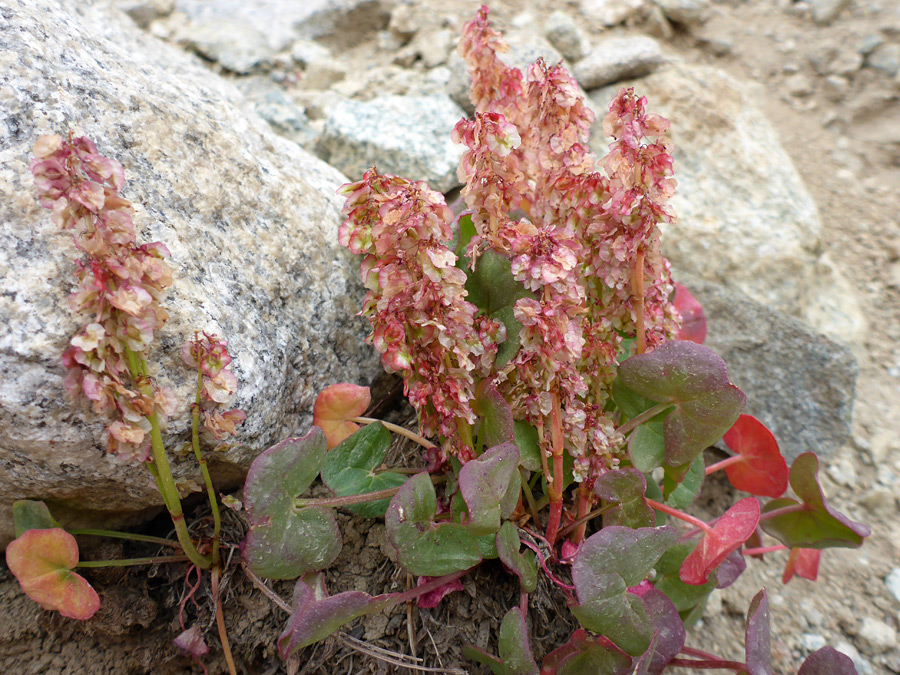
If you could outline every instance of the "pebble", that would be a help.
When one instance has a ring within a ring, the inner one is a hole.
[[[857,478],[856,470],[854,465],[848,458],[841,458],[833,464],[828,467],[827,472],[830,478],[837,484],[847,487],[851,487],[855,485]]]
[[[853,645],[845,640],[842,640],[835,645],[835,649],[849,657],[852,661],[859,675],[876,675],[873,667],[869,661],[859,653]]]
[[[896,508],[894,490],[883,488],[875,488],[868,491],[858,500],[859,504],[871,512],[885,511]]]
[[[863,63],[863,58],[858,52],[848,49],[841,49],[829,64],[828,67],[832,74],[845,75],[853,74],[861,68]]]
[[[900,603],[900,568],[893,568],[884,579],[885,585],[891,595],[895,598],[898,603]]]
[[[548,18],[544,34],[548,41],[567,59],[573,62],[579,61],[588,53],[590,46],[587,36],[571,15],[561,11],[554,11]]]
[[[868,65],[887,74],[892,77],[897,75],[900,70],[900,45],[894,44],[883,44],[878,47],[867,57],[866,61]]]
[[[845,98],[850,88],[849,82],[846,77],[839,75],[828,75],[825,80],[823,90],[826,97],[833,101],[838,101]]]
[[[606,26],[614,26],[620,24],[635,14],[645,6],[645,0],[581,0],[580,5],[581,13],[589,18],[594,19]]]
[[[653,72],[665,61],[658,42],[651,38],[643,36],[634,37],[613,37],[605,39],[592,49],[590,53],[575,66],[575,77],[584,89],[590,90],[628,78],[639,77]]]
[[[269,62],[275,53],[265,35],[251,25],[231,19],[193,23],[185,32],[184,37],[190,47],[208,59],[218,62],[227,70],[240,74],[248,74],[265,63]]]
[[[814,603],[809,599],[805,599],[801,601],[801,610],[806,619],[808,625],[812,628],[823,625],[824,621],[824,617],[820,610],[816,608]]]
[[[709,9],[709,0],[655,0],[655,2],[662,10],[667,18],[676,23],[689,28],[695,27],[705,22]]]
[[[867,35],[858,42],[856,46],[857,51],[864,56],[867,56],[884,43],[884,39],[882,35],[878,33],[872,33]]]
[[[124,10],[136,24],[143,29],[147,29],[152,22],[169,15],[175,10],[175,0],[126,0],[117,5],[119,9]]]
[[[257,114],[264,119],[281,135],[305,147],[311,146],[315,141],[318,135],[312,127],[309,119],[303,111],[278,90],[265,94],[263,98],[254,104],[254,108]]]
[[[788,92],[793,96],[804,97],[813,93],[813,85],[809,77],[802,73],[796,73],[786,78],[785,83]]]
[[[816,23],[823,24],[831,23],[849,4],[849,0],[809,0],[810,11],[813,19]]]
[[[857,632],[857,638],[863,650],[869,654],[879,654],[889,650],[896,646],[897,642],[897,635],[895,629],[884,622],[867,616],[863,620]]]
[[[800,643],[803,649],[807,653],[811,653],[816,651],[827,644],[824,637],[818,634],[805,633],[800,636]]]

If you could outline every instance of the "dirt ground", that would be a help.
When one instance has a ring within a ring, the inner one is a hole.
[[[780,580],[783,558],[752,562],[734,587],[714,593],[703,622],[689,631],[688,645],[743,661],[743,617],[750,599],[763,585],[770,593],[775,672],[791,674],[819,640],[834,647],[847,643],[861,652],[874,673],[900,673],[900,653],[896,645],[878,654],[859,634],[864,618],[878,619],[896,630],[900,621],[900,604],[885,590],[884,577],[900,564],[900,524],[895,493],[900,475],[900,79],[853,56],[879,40],[900,46],[900,2],[889,0],[854,0],[827,26],[812,21],[809,3],[786,0],[714,1],[707,22],[689,29],[675,24],[673,35],[661,35],[653,21],[632,20],[634,32],[654,32],[667,53],[694,63],[711,64],[737,77],[761,83],[766,94],[756,102],[771,119],[821,212],[824,250],[856,286],[869,323],[864,342],[852,346],[860,364],[853,428],[855,442],[831,459],[822,484],[835,507],[870,526],[874,533],[861,550],[828,550],[816,584],[797,579],[784,588]],[[399,609],[367,618],[284,664],[273,651],[286,616],[249,582],[238,564],[237,548],[225,584],[225,616],[240,672],[271,675],[414,672],[385,661],[378,648],[409,656],[413,643],[421,667],[444,673],[483,672],[461,657],[459,647],[468,641],[494,649],[500,616],[517,601],[517,588],[494,564],[487,564],[465,580],[465,592],[454,594],[436,610]],[[170,644],[179,629],[178,608],[196,579],[185,579],[183,570],[156,567],[87,574],[103,596],[104,606],[97,618],[81,624],[42,611],[20,593],[5,567],[0,567],[0,672],[12,674],[169,673],[203,672]],[[410,580],[381,553],[387,545],[382,526],[341,514],[344,550],[328,574],[330,591],[356,589],[376,593],[405,589]],[[544,586],[532,599],[532,644],[540,654],[560,643],[575,627],[562,599]],[[206,629],[212,652],[202,660],[210,673],[224,672],[204,580],[185,607],[185,619]],[[578,3],[503,0],[489,4],[500,27],[527,9],[541,22],[556,8],[578,15]],[[374,39],[341,56],[351,67],[364,61],[390,63],[392,55],[379,49]],[[441,0],[438,9],[459,27],[475,8],[472,2]],[[732,498],[727,488],[713,480],[700,502]],[[243,526],[237,515],[228,515],[233,544],[239,543]],[[148,525],[148,532],[166,534],[166,520],[161,518]],[[291,584],[274,584],[274,591],[289,601]],[[579,24],[596,37],[599,25],[579,18]],[[124,548],[120,555],[147,555],[147,548]],[[98,558],[115,548],[87,552]]]

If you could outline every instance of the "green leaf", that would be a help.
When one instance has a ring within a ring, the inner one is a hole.
[[[514,435],[514,423],[511,408],[490,380],[483,380],[476,386],[475,397],[472,402],[472,409],[481,419],[478,435],[479,443],[486,448],[490,448],[513,441]]]
[[[408,572],[420,576],[440,576],[471,567],[482,560],[477,539],[471,534],[467,526],[456,523],[434,523],[437,503],[434,487],[427,473],[420,473],[406,481],[391,501],[385,516],[386,529],[390,541],[398,553],[398,561]]]
[[[518,471],[519,451],[512,443],[505,443],[490,449],[479,457],[466,463],[459,472],[459,487],[468,508],[468,528],[473,535],[478,536],[494,533],[500,528],[501,520],[510,516],[515,507],[521,487],[521,479]]]
[[[631,658],[605,637],[589,635],[586,631],[580,629],[575,631],[568,642],[549,653],[543,661],[542,672],[557,675],[629,675],[633,670]]]
[[[520,553],[520,539],[515,525],[509,521],[505,521],[496,535],[496,550],[499,557],[506,567],[519,578],[521,589],[526,593],[533,593],[537,584],[537,569],[534,552],[527,551],[524,555]]]
[[[32,529],[46,529],[61,528],[60,524],[52,517],[48,508],[44,502],[31,500],[18,500],[13,503],[13,511],[14,529],[16,537],[20,537],[26,531]]]
[[[666,504],[676,509],[683,510],[689,507],[695,501],[701,490],[705,477],[705,464],[702,455],[694,459],[680,483],[671,477],[672,469],[667,466],[664,475],[664,488],[666,496]]]
[[[629,468],[620,470],[607,472],[599,477],[595,482],[594,491],[603,499],[619,503],[604,514],[604,525],[619,525],[636,528],[653,526],[656,522],[655,512],[644,500],[647,485],[644,475],[636,469]]]
[[[693,585],[684,583],[680,577],[680,571],[685,559],[696,547],[699,542],[695,540],[680,541],[667,550],[661,557],[656,566],[657,577],[652,584],[670,599],[686,624],[692,619],[699,619],[708,596],[716,587],[716,579],[714,573],[704,585]],[[696,616],[691,615],[699,608]]]
[[[630,457],[633,465],[643,473],[647,473],[664,464],[665,460],[665,445],[663,427],[666,413],[663,413],[637,427],[628,437],[628,445]]]
[[[572,576],[579,604],[572,608],[573,613],[585,629],[608,636],[618,647],[633,656],[639,656],[647,650],[653,637],[652,625],[646,608],[640,597],[626,592],[628,587],[637,585],[647,577],[663,553],[676,541],[676,531],[670,527],[633,529],[619,526],[608,526],[584,541],[573,561]]]
[[[671,466],[680,466],[689,463],[705,449],[721,438],[737,420],[746,403],[745,395],[728,380],[725,364],[714,351],[697,343],[672,340],[648,353],[632,356],[619,366],[618,375],[623,385],[639,395],[658,403],[671,403],[675,407],[666,418],[663,426],[665,443],[665,462]]]
[[[245,504],[251,527],[245,545],[245,554],[253,571],[260,576],[275,579],[291,579],[328,566],[337,556],[341,548],[341,536],[336,522],[330,510],[319,507],[295,508],[294,500],[306,491],[325,463],[326,441],[324,433],[316,426],[303,438],[290,438],[266,450],[251,465],[245,485]]]
[[[531,651],[525,619],[520,609],[516,607],[509,610],[501,622],[499,641],[500,659],[472,645],[463,646],[463,655],[470,659],[489,667],[495,675],[538,675],[539,671]]]
[[[506,340],[499,345],[494,365],[495,369],[502,369],[514,357],[519,350],[521,345],[521,331],[523,327],[521,323],[515,318],[513,305],[509,305],[498,309],[488,315],[493,319],[502,322],[506,329]]]
[[[814,453],[808,452],[796,457],[790,471],[790,484],[796,494],[802,500],[802,508],[792,512],[765,518],[765,514],[787,507],[799,506],[801,502],[790,498],[782,498],[769,501],[764,507],[760,525],[765,532],[778,539],[789,548],[824,549],[834,547],[859,547],[872,532],[866,525],[851,520],[828,505],[825,500],[825,496],[818,482],[818,460]]]
[[[328,453],[321,474],[323,482],[339,496],[345,496],[369,493],[400,486],[405,482],[406,476],[390,472],[374,472],[383,463],[391,442],[391,435],[379,421],[364,427],[342,442]],[[383,517],[389,503],[387,499],[346,507],[358,515],[371,518]]]
[[[657,404],[655,402],[640,395],[626,386],[618,376],[613,383],[612,390],[613,400],[620,411],[624,414],[627,419],[631,419]]]
[[[542,467],[541,454],[537,432],[534,426],[525,421],[518,420],[514,422],[513,428],[515,443],[519,450],[520,456],[520,465],[529,471],[540,471]]]

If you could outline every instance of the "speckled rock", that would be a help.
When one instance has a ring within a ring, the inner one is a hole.
[[[177,348],[198,329],[214,331],[228,338],[240,387],[235,404],[249,414],[240,436],[244,444],[213,457],[210,467],[220,490],[238,485],[250,460],[276,440],[308,430],[314,398],[322,387],[336,381],[366,382],[380,370],[373,352],[362,343],[367,327],[355,314],[363,291],[353,280],[357,265],[336,242],[340,200],[333,192],[346,178],[297,146],[273,134],[259,118],[241,112],[242,95],[192,57],[141,32],[126,15],[101,3],[88,4],[75,0],[32,0],[0,4],[0,357],[0,546],[11,536],[10,504],[16,498],[46,498],[62,521],[73,519],[76,505],[84,522],[119,523],[162,503],[148,472],[105,455],[104,422],[64,398],[60,356],[80,323],[68,310],[67,296],[73,289],[73,247],[70,234],[59,232],[35,198],[27,162],[38,134],[71,132],[93,138],[101,152],[122,162],[127,182],[122,194],[136,205],[135,223],[140,241],[163,241],[171,250],[175,282],[164,303],[172,316],[160,335],[154,375],[186,405],[168,424],[169,448],[184,440],[193,378],[181,364]],[[176,477],[200,480],[194,462],[176,460]]]
[[[464,112],[446,95],[424,96],[381,96],[370,101],[344,100],[330,111],[316,149],[319,156],[354,180],[358,180],[369,167],[377,165],[380,171],[397,175],[413,180],[426,180],[433,189],[445,192],[458,184],[456,170],[464,148],[450,141],[450,133],[458,121],[464,116]]]
[[[664,59],[658,42],[652,38],[644,36],[608,37],[599,42],[575,67],[574,74],[580,85],[587,90],[593,89],[628,78],[644,76],[655,70],[663,63]]]
[[[815,451],[823,461],[835,455],[851,438],[851,424],[855,385],[858,369],[856,360],[849,349],[811,331],[798,321],[763,306],[738,293],[727,290],[721,286],[684,275],[676,276],[702,304],[708,320],[708,335],[705,344],[716,351],[727,364],[730,379],[748,396],[746,413],[756,416],[775,434],[783,454],[791,461],[802,452]]]
[[[583,58],[589,52],[590,44],[586,34],[570,14],[557,10],[548,17],[544,32],[545,36],[553,46],[557,48],[565,58],[574,62]]]
[[[598,111],[604,111],[620,85],[635,86],[637,93],[647,96],[650,109],[669,119],[678,188],[672,204],[678,218],[677,224],[664,230],[663,251],[678,271],[691,273],[741,292],[764,305],[804,320],[813,328],[846,345],[860,340],[866,325],[857,293],[820,249],[822,226],[817,207],[779,141],[776,131],[754,103],[757,91],[719,70],[702,66],[672,65],[641,80],[621,84],[598,91],[592,97]],[[605,154],[606,142],[596,124],[591,146],[599,155]]]
[[[581,0],[579,6],[582,14],[587,17],[598,21],[607,26],[616,26],[637,14],[648,5],[646,0]]]

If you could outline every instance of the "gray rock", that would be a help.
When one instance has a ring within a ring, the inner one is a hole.
[[[875,49],[866,59],[867,65],[884,72],[890,76],[896,76],[900,69],[900,45],[896,44],[882,44]]]
[[[837,460],[837,462],[828,466],[827,471],[828,476],[837,484],[846,487],[854,487],[857,480],[857,475],[855,467],[853,463],[849,458],[844,457]]]
[[[187,46],[206,58],[219,63],[226,69],[239,74],[247,74],[259,67],[270,62],[276,51],[269,43],[265,35],[249,24],[232,20],[218,20],[207,22],[194,22],[188,25],[181,34],[176,36],[176,41]]]
[[[887,589],[899,604],[900,602],[900,566],[891,570],[891,572],[885,577],[884,582]]]
[[[869,511],[873,513],[894,511],[897,507],[895,494],[894,490],[886,488],[871,488],[858,498],[858,503]]]
[[[154,21],[162,18],[171,14],[175,7],[175,0],[116,0],[116,6],[123,11],[125,11],[136,24],[142,28],[145,29]]]
[[[317,40],[334,49],[346,49],[357,45],[365,40],[375,36],[379,30],[387,29],[390,19],[390,13],[380,0],[317,0],[298,2],[294,0],[294,4],[300,7],[308,8],[307,15],[295,22],[294,26],[299,37]]]
[[[709,67],[672,65],[631,85],[649,100],[649,109],[669,119],[678,188],[672,203],[679,222],[663,231],[663,250],[677,271],[691,273],[740,291],[764,305],[806,320],[816,330],[848,344],[860,338],[866,325],[855,290],[826,257],[819,254],[822,226],[816,206],[779,141],[778,135],[754,102],[759,92],[720,70]],[[620,85],[596,92],[592,97],[598,111],[605,110]],[[599,156],[606,154],[606,142],[597,124],[590,145]]]
[[[612,37],[601,40],[575,67],[574,74],[580,85],[587,91],[628,78],[640,77],[656,70],[664,61],[661,49],[657,41],[647,36],[632,36],[630,37]]]
[[[557,10],[548,17],[544,33],[549,42],[567,59],[574,62],[579,61],[588,53],[590,46],[587,36],[570,14]]]
[[[800,643],[805,653],[812,653],[827,645],[825,638],[819,634],[805,633],[800,636]]]
[[[863,650],[869,654],[880,654],[894,648],[897,644],[897,635],[895,629],[890,626],[881,620],[870,617],[864,617],[861,623],[856,636]]]
[[[667,18],[672,21],[688,28],[694,28],[705,22],[709,11],[709,0],[653,0],[662,10]]]
[[[708,322],[708,336],[705,344],[716,351],[727,364],[730,379],[748,396],[746,413],[757,417],[772,431],[789,463],[802,452],[815,451],[822,460],[832,456],[851,439],[851,416],[854,397],[854,387],[858,369],[854,356],[848,349],[812,332],[799,322],[718,285],[692,278],[676,276],[704,306]]]
[[[614,26],[622,23],[639,13],[647,4],[646,0],[581,0],[579,6],[582,14],[587,17],[598,21],[607,26]]]
[[[842,640],[833,647],[850,658],[859,675],[874,675],[874,670],[872,665],[866,658],[861,655],[853,645],[845,640]]]
[[[445,192],[458,184],[456,170],[464,148],[450,141],[450,132],[465,113],[446,95],[424,96],[382,96],[367,102],[346,99],[330,111],[316,150],[321,157],[353,179],[358,180],[369,167],[377,165],[379,170],[413,180],[426,180],[433,189]]]
[[[239,484],[249,463],[272,442],[308,431],[313,401],[321,388],[336,381],[367,382],[380,370],[372,350],[361,343],[368,329],[355,315],[363,292],[355,280],[358,265],[335,241],[341,200],[333,193],[346,177],[274,133],[257,117],[244,114],[242,94],[202,65],[197,59],[140,31],[131,20],[105,3],[84,3],[77,0],[29,0],[0,8],[0,222],[0,546],[11,537],[10,504],[17,498],[49,499],[61,521],[114,527],[160,506],[161,498],[147,471],[105,455],[105,422],[64,397],[60,355],[85,319],[72,316],[66,298],[73,289],[74,249],[70,234],[58,231],[36,200],[27,163],[38,134],[71,132],[93,138],[101,152],[124,164],[127,182],[121,194],[136,206],[135,223],[141,242],[162,241],[170,248],[175,282],[163,302],[171,317],[161,333],[151,368],[161,385],[170,386],[184,406],[168,423],[167,448],[183,443],[189,426],[187,404],[195,387],[193,376],[182,366],[178,347],[198,329],[216,332],[228,340],[240,386],[234,406],[247,412],[240,445],[209,459],[216,487],[224,492]],[[177,479],[201,481],[195,461],[173,458]]]
[[[816,23],[823,24],[831,23],[849,4],[849,0],[809,0],[810,11],[813,19]]]
[[[278,134],[304,147],[312,147],[318,136],[307,115],[280,91],[275,90],[267,93],[259,99],[254,102],[254,109],[257,114],[270,124]]]

